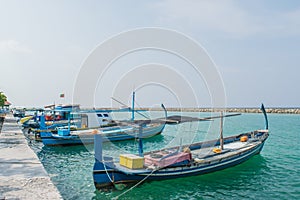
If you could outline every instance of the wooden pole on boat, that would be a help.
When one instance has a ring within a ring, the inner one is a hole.
[[[139,124],[139,128],[138,139],[138,143],[139,141],[138,146],[139,148],[138,149],[140,158],[141,157],[143,157],[143,146],[142,135],[143,129],[142,124]]]
[[[103,142],[101,134],[96,133],[94,136],[94,151],[95,151],[94,155],[96,162],[102,162],[103,158],[102,160],[102,140]]]
[[[68,131],[70,134],[71,124],[71,110],[68,114]]]
[[[222,151],[224,149],[224,145],[223,132],[223,112],[221,112],[221,113],[220,117],[221,115],[220,122],[220,147]]]
[[[130,120],[134,121],[135,117],[134,114],[135,116],[135,91],[133,91],[132,98],[132,109],[131,107],[132,111],[132,119]]]

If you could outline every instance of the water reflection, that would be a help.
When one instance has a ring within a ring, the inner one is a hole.
[[[244,198],[248,195],[248,191],[256,190],[257,185],[262,185],[268,180],[265,180],[265,175],[269,170],[265,158],[260,155],[257,155],[246,162],[240,165],[220,171],[208,174],[190,177],[168,180],[150,182],[140,185],[126,194],[126,196],[122,196],[122,199],[173,199],[198,199],[203,197],[207,198],[211,197],[215,199],[223,199],[227,197],[235,196],[239,198]],[[113,191],[109,193],[102,192],[95,192],[93,199],[99,199],[109,197],[109,198],[116,197],[123,193],[120,191]],[[233,193],[229,192],[233,190]],[[130,198],[126,197],[130,195]]]

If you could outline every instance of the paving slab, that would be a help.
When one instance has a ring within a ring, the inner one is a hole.
[[[46,199],[53,200],[62,198],[59,192],[55,186],[51,181],[49,176],[35,153],[28,145],[27,141],[15,119],[14,119],[12,115],[7,115],[5,118],[0,135],[0,199],[26,199],[24,200]]]

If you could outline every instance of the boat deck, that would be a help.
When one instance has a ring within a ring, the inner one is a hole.
[[[192,150],[191,153],[192,158],[190,163],[190,167],[195,167],[203,165],[211,165],[209,164],[217,163],[223,160],[229,159],[249,150],[257,146],[262,141],[256,140],[252,141],[250,140],[247,142],[242,142],[238,141],[227,144],[224,145],[224,149],[219,153],[215,153],[212,149],[216,147],[203,148],[201,149]],[[139,169],[130,169],[119,164],[120,163],[115,163],[116,168],[121,171],[127,174],[137,174],[148,173],[152,171],[154,172],[155,171],[159,169],[165,168],[165,166],[161,168],[161,167],[153,165],[148,164],[150,163],[145,162],[143,168]],[[172,167],[172,170],[176,170],[177,167]],[[183,166],[177,166],[180,168]],[[184,166],[187,167],[187,165]]]
[[[227,159],[237,155],[250,149],[256,146],[260,143],[262,143],[260,141],[248,142],[242,142],[238,141],[232,143],[226,144],[224,145],[224,149],[219,153],[217,153],[213,152],[213,148],[209,148],[194,150],[191,152],[195,162],[198,163],[203,163],[203,164],[207,163],[211,163],[215,161],[219,161],[226,158]]]

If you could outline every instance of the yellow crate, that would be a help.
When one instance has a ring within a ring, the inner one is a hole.
[[[121,154],[120,157],[120,163],[119,161],[120,165],[121,165],[128,168],[132,169],[136,169],[143,168],[144,162],[144,158],[136,155],[130,154]]]
[[[120,159],[119,164],[123,166],[127,166],[127,155],[129,154],[120,154]]]

